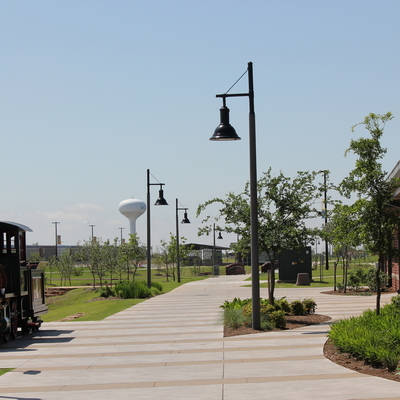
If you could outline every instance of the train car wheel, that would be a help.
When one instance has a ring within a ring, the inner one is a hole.
[[[15,339],[17,338],[18,326],[18,315],[17,300],[15,299],[13,299],[10,306],[11,316],[11,328],[10,326],[11,334],[12,338]]]

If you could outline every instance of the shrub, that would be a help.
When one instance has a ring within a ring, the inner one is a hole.
[[[243,308],[246,304],[250,303],[251,305],[251,299],[247,299],[241,300],[240,298],[236,298],[236,297],[230,302],[226,300],[223,305],[219,306],[225,310],[226,309],[234,308],[239,309]]]
[[[304,315],[305,313],[304,305],[302,301],[298,300],[294,300],[296,301],[291,302],[291,312],[295,315]]]
[[[159,294],[163,292],[163,288],[162,284],[156,281],[152,281],[151,284],[152,287],[156,289],[159,293]]]
[[[333,324],[329,333],[329,337],[340,351],[349,353],[354,357],[360,358],[374,366],[385,367],[392,371],[395,370],[400,360],[400,326],[399,309],[392,304],[388,304],[381,308],[380,315],[376,314],[375,310],[366,310],[361,316],[348,319],[342,320]]]
[[[84,268],[82,267],[76,267],[76,265],[73,269],[73,275],[76,276],[83,276],[84,270]]]
[[[370,288],[368,289],[375,292],[377,289],[376,276],[376,272],[375,268],[371,268],[371,269],[367,271],[366,276],[365,284]],[[380,271],[379,276],[380,276],[381,290],[384,291],[386,290],[387,283],[388,285],[389,276],[382,271]]]
[[[290,303],[285,299],[287,298],[282,298],[280,299],[275,301],[275,306],[276,310],[282,310],[287,314],[291,312],[291,310]]]
[[[114,297],[115,296],[115,292],[106,284],[104,288],[103,286],[100,290],[100,296],[106,298],[110,297]]]
[[[336,286],[339,292],[340,293],[344,291],[344,286],[343,284],[339,282]]]
[[[270,320],[273,325],[277,328],[282,329],[284,329],[286,326],[285,312],[282,310],[278,310],[270,313]]]
[[[247,326],[251,325],[251,315],[250,317],[250,321],[247,316],[244,315],[241,309],[236,308],[229,308],[224,310],[224,325],[231,328],[236,329],[243,325]]]
[[[304,310],[305,314],[313,314],[315,313],[316,305],[315,301],[313,299],[309,298],[305,298],[302,302],[304,307]]]
[[[146,282],[142,281],[123,281],[115,284],[115,291],[118,295],[120,297],[124,299],[133,298],[148,298],[153,296],[152,292],[147,286]]]
[[[398,295],[393,297],[392,296],[391,303],[395,308],[396,308],[400,309],[400,295]]]
[[[262,315],[264,316],[260,316],[260,326],[261,330],[266,331],[275,329],[273,324],[270,320],[269,316],[267,315]]]

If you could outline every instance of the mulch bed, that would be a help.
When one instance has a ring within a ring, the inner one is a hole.
[[[303,315],[299,316],[293,315],[289,315],[285,317],[286,321],[286,328],[283,330],[293,329],[305,326],[314,325],[328,321],[332,318],[324,315],[316,314],[312,314],[308,315]],[[259,333],[272,332],[271,331],[255,330],[250,327],[242,326],[236,329],[224,327],[224,337],[236,336],[240,335],[249,334]],[[282,329],[274,329],[273,331],[278,331]]]

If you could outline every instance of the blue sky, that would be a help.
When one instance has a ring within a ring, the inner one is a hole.
[[[354,156],[343,157],[352,138],[369,135],[361,126],[352,134],[350,128],[370,113],[394,112],[395,119],[386,126],[382,144],[389,149],[382,167],[389,173],[399,159],[398,151],[400,120],[399,70],[400,58],[400,2],[396,0],[274,1],[145,0],[26,1],[12,2],[0,0],[0,116],[1,154],[0,161],[2,189],[0,219],[20,222],[32,228],[27,243],[54,244],[54,221],[59,221],[58,231],[64,244],[74,244],[90,237],[91,231],[86,221],[95,225],[94,234],[104,240],[120,236],[120,226],[126,238],[129,221],[118,212],[119,202],[133,196],[146,202],[146,169],[162,184],[169,207],[151,207],[153,247],[175,232],[175,198],[186,208],[192,224],[180,226],[180,232],[189,242],[212,243],[212,237],[197,237],[200,218],[194,218],[198,204],[231,191],[239,193],[249,178],[248,103],[246,98],[228,98],[231,120],[242,141],[216,143],[208,140],[219,122],[219,110],[223,102],[214,95],[225,92],[246,71],[248,61],[253,61],[257,136],[258,175],[269,169],[292,176],[299,170],[331,170],[331,181],[338,183],[354,166]],[[146,217],[137,220],[137,230],[142,242],[146,243]],[[231,92],[247,92],[247,80],[245,76]],[[155,203],[159,190],[152,185],[150,202]],[[228,245],[236,238],[225,234],[220,245]],[[209,214],[217,216],[217,209],[209,208]]]

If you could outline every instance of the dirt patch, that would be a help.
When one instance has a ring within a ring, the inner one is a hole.
[[[357,296],[375,296],[377,292],[373,292],[366,288],[362,288],[358,290],[347,289],[345,294],[343,291],[336,290],[326,291],[320,292],[323,294],[335,295],[339,295],[346,296],[344,295]],[[391,287],[386,290],[381,292],[381,295],[398,293],[395,289]]]
[[[83,313],[77,313],[67,317],[60,320],[61,322],[72,321],[81,317],[85,314]]]
[[[324,350],[324,354],[326,358],[339,365],[344,367],[361,373],[375,376],[396,381],[400,382],[400,375],[397,375],[396,372],[392,372],[385,368],[376,368],[368,364],[363,361],[350,356],[348,353],[341,353],[329,340],[325,343]]]

